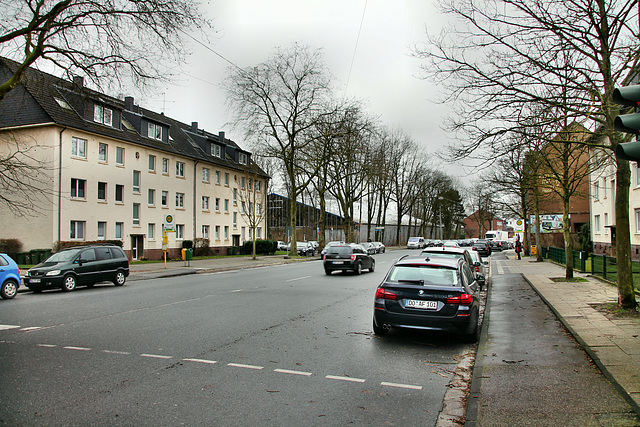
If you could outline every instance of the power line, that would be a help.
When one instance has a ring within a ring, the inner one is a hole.
[[[350,67],[346,84],[345,89],[345,98],[347,91],[352,71],[355,60],[356,55],[363,24],[365,16],[368,0],[365,0],[365,3],[362,16],[354,50]]]

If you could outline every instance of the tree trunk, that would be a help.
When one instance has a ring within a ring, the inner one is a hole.
[[[628,161],[617,158],[616,187],[616,198],[615,202],[616,212],[616,245],[617,267],[617,280],[619,299],[619,303],[623,309],[635,309],[637,305],[633,285],[631,261],[629,206],[630,170]]]
[[[541,224],[540,218],[539,193],[536,187],[534,191],[535,229],[536,230],[535,234],[537,249],[536,261],[539,262],[543,261],[542,251],[542,247]]]
[[[565,197],[563,200],[563,234],[564,238],[565,258],[566,265],[565,274],[565,279],[572,279],[574,276],[573,253],[573,244],[570,233],[571,226],[569,216],[569,212],[570,206],[569,201],[569,197]]]

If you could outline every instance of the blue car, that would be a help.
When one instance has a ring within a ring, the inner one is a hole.
[[[21,281],[18,265],[7,255],[3,253],[0,253],[0,296],[4,299],[10,299],[14,298],[20,285]]]

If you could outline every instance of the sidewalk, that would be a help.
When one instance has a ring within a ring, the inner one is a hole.
[[[523,424],[530,425],[640,425],[640,318],[616,318],[597,308],[602,304],[617,302],[617,287],[576,271],[575,276],[586,278],[588,282],[553,282],[551,278],[564,278],[564,267],[548,262],[538,263],[528,258],[516,261],[510,252],[507,260],[492,260],[492,279],[487,306],[489,310],[478,349],[467,413],[467,425],[472,426]],[[582,347],[623,399],[614,392],[607,393],[607,384],[597,385],[599,376],[590,375],[590,366],[580,362],[583,358],[556,324],[555,320],[541,303],[540,298]],[[521,273],[530,287],[518,277]],[[510,386],[512,394],[506,394]]]

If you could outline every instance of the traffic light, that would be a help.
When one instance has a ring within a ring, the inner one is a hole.
[[[640,85],[626,86],[628,87],[615,88],[613,94],[613,100],[616,104],[640,108]],[[635,113],[616,116],[614,122],[614,128],[619,131],[636,135],[637,140],[640,135],[640,113]],[[619,158],[631,161],[640,161],[640,141],[636,140],[635,142],[623,143],[617,145],[615,154]]]

